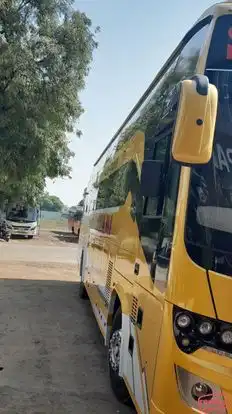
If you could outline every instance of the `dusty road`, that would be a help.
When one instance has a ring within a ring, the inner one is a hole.
[[[0,366],[0,413],[9,414],[95,414],[131,413],[132,411],[118,403],[112,394],[109,383],[105,351],[97,326],[92,314],[88,301],[80,302],[77,295],[78,283],[78,275],[76,263],[78,245],[64,234],[43,231],[39,240],[12,240],[8,243],[0,243]]]

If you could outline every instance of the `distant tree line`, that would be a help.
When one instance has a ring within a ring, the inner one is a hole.
[[[46,192],[41,198],[40,202],[40,206],[41,210],[57,212],[61,212],[64,208],[65,206],[63,202],[61,201],[59,197],[52,195],[48,195],[50,194]]]

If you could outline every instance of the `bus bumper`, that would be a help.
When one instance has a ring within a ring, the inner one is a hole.
[[[12,226],[13,227],[8,227],[8,228],[13,236],[18,236],[16,235],[23,236],[36,236],[38,233],[38,228],[31,229],[31,228],[14,227]]]
[[[166,303],[165,307],[164,318],[157,360],[156,370],[152,395],[150,403],[150,414],[172,414],[176,413],[181,414],[200,413],[219,414],[232,414],[232,359],[209,351],[201,349],[191,354],[186,354],[178,348],[173,332],[172,304]],[[195,399],[192,392],[194,387],[199,386],[199,384],[204,384],[210,387],[213,392],[213,397],[205,401]]]

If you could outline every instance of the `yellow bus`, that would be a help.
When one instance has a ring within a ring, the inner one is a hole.
[[[190,29],[95,163],[86,194],[83,219],[80,234],[80,297],[89,299],[107,348],[110,381],[116,397],[125,404],[133,404],[137,412],[143,414],[232,413],[232,183],[232,2],[222,2],[208,9]]]

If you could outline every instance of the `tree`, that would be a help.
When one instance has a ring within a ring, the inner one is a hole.
[[[52,211],[60,212],[64,208],[64,204],[63,203],[59,198],[59,197],[52,195],[48,195],[50,194],[46,192],[41,198],[40,200],[40,204],[41,210]]]
[[[45,178],[70,177],[71,172],[69,162],[73,154],[69,148],[68,133],[73,132],[80,136],[80,131],[74,131],[74,126],[83,112],[78,93],[84,88],[94,50],[98,46],[94,36],[98,29],[91,31],[92,22],[86,15],[72,8],[73,0],[2,0],[0,6],[0,193],[6,197],[17,197],[19,192],[25,199],[30,198],[32,192],[36,198],[45,186]]]

